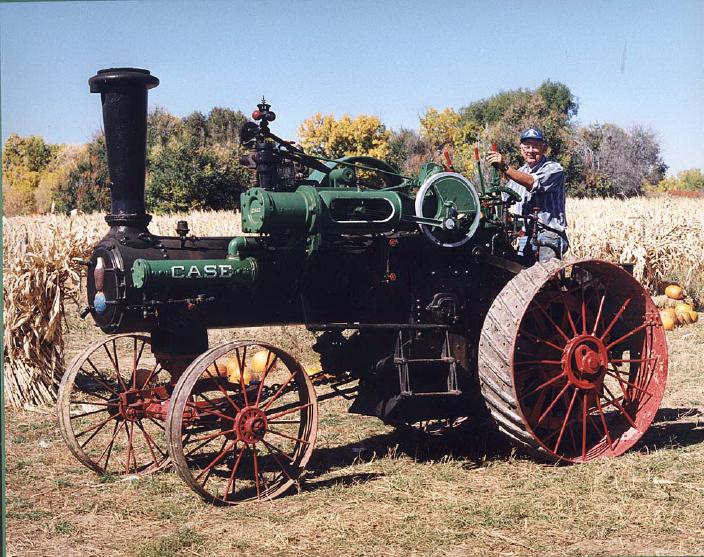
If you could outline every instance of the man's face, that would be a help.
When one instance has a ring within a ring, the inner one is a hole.
[[[546,145],[542,141],[535,139],[528,139],[520,144],[520,149],[522,157],[529,166],[533,166],[540,162],[543,157],[546,150]]]

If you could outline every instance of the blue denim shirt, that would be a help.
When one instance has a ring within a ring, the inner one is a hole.
[[[524,187],[511,179],[505,185],[518,193],[522,197],[522,202],[516,203],[510,208],[510,212],[524,216],[532,214],[534,206],[539,208],[539,222],[564,233],[567,226],[565,210],[564,171],[560,163],[544,158],[532,168],[526,164],[519,168],[520,172],[531,174],[534,178],[533,190],[529,191]],[[505,198],[509,197],[504,194]]]

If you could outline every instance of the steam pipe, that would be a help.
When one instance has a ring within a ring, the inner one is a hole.
[[[146,213],[144,196],[146,161],[147,103],[147,91],[159,85],[159,80],[147,70],[134,68],[112,68],[99,70],[96,75],[89,79],[90,92],[101,94],[104,128],[109,172],[112,184],[111,189],[111,211],[105,218],[110,226],[125,226],[145,229],[152,217]]]

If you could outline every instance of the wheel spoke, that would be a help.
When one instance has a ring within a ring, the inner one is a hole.
[[[235,349],[236,353],[236,357],[238,362],[240,371],[239,376],[239,381],[240,385],[243,395],[245,406],[249,406],[248,396],[245,383],[244,382],[244,374],[246,357],[247,345],[243,346],[243,352],[241,361],[239,355],[239,348]]]
[[[116,421],[115,424],[110,442],[96,460],[98,465],[102,459],[104,455],[106,455],[105,464],[103,468],[104,471],[107,471],[109,461],[114,443],[116,439],[119,429],[124,422],[120,422]]]
[[[189,439],[187,443],[196,443],[202,441],[207,441],[223,435],[227,435],[232,433],[232,430],[221,430],[214,433],[209,434],[193,438],[194,439]],[[186,444],[184,442],[184,447]]]
[[[555,322],[552,318],[545,310],[539,302],[533,301],[543,315],[545,316],[555,329],[566,342],[569,342],[569,338],[566,334]]]
[[[207,407],[199,405],[197,402],[187,402],[186,406],[193,408],[197,411],[201,411],[211,415],[217,416],[234,422],[235,418],[227,415],[217,410],[218,406],[212,401],[203,393],[198,393],[198,395],[206,401],[214,410],[211,410]]]
[[[275,452],[271,451],[269,444],[262,440],[267,449],[269,453],[274,459],[283,473],[289,481],[294,481],[284,465],[279,459]]]
[[[537,424],[541,424],[542,422],[552,409],[568,388],[570,384],[569,385],[569,381],[562,389],[555,399],[552,401],[548,407],[539,418]]]
[[[618,409],[626,418],[633,427],[637,429],[636,423],[632,418],[626,411],[623,406],[619,403],[617,399],[606,385],[604,385],[605,390],[608,392],[613,399],[614,404]]]
[[[116,417],[111,415],[108,417],[93,425],[87,429],[75,435],[76,440],[77,439],[82,436],[88,433],[97,429],[100,430],[106,424],[111,420]],[[92,439],[97,432],[92,434],[87,441],[82,445],[82,449],[89,440]]]
[[[647,322],[640,325],[611,343],[606,346],[607,351],[614,346],[620,344],[624,340],[630,337],[646,327],[650,325]]]
[[[559,435],[553,450],[554,453],[557,453],[560,444],[562,440],[565,429],[569,420],[570,415],[576,398],[579,391],[575,388],[562,424]]]
[[[144,439],[146,443],[152,458],[152,460],[155,466],[158,466],[158,461],[154,449],[152,441],[140,422],[137,422],[137,425],[141,432]]]
[[[206,372],[210,378],[214,381],[218,389],[225,397],[230,404],[235,410],[237,412],[241,411],[240,407],[232,400],[227,391],[220,382],[220,376],[217,377],[213,377],[207,367]],[[220,373],[216,360],[214,363],[217,372]],[[242,375],[242,373],[239,374]]]
[[[613,443],[611,439],[609,431],[606,422],[606,421],[600,401],[598,393],[596,397],[596,404],[600,417],[604,429],[604,433],[607,440],[609,446],[612,451],[614,450]]]
[[[560,289],[560,297],[562,301],[564,307],[564,311],[567,317],[570,326],[573,332],[574,336],[578,336],[578,332],[572,318],[568,303],[564,296],[564,294]]]
[[[216,465],[221,461],[230,449],[236,445],[237,440],[231,441],[228,446],[228,439],[225,439],[219,449],[217,456],[204,468],[201,471],[194,479],[197,481],[205,474],[209,472]],[[204,486],[208,479],[210,474],[209,473],[205,480],[201,485]]]
[[[597,314],[592,331],[591,335],[596,335],[597,328],[601,317],[605,300],[606,295],[605,291],[601,298],[599,305]]]
[[[255,445],[251,445],[253,459],[253,463],[255,482],[257,498],[261,498],[261,490],[259,478],[259,474],[258,459]]]
[[[117,363],[113,358],[107,346],[107,344],[103,344],[103,348],[104,348],[108,358],[112,365],[116,375],[118,383],[120,387],[123,391],[127,391],[128,389],[123,380],[120,374],[119,367]],[[113,338],[113,346],[115,345],[115,341]]]
[[[535,359],[537,360],[528,360],[516,362],[515,361],[514,365],[533,365],[537,364],[552,365],[562,365],[562,361],[558,360]]]
[[[548,380],[524,395],[526,397],[527,397],[544,388],[556,382],[567,375],[564,371],[559,374]]]
[[[624,383],[630,387],[632,387],[637,390],[648,395],[648,400],[654,395],[650,391],[646,389],[628,381],[617,375],[609,370],[605,372],[612,377],[616,378],[621,386],[622,391]],[[633,403],[633,399],[629,397],[625,397],[630,399]],[[627,394],[624,390],[624,396]]]
[[[109,391],[115,396],[119,396],[119,393],[116,391],[105,382],[101,379],[105,379],[105,381],[109,381],[109,378],[103,376],[97,368],[93,363],[89,357],[86,361],[87,361],[95,371],[97,375],[94,375],[85,370],[81,367],[80,369],[85,373],[95,378],[95,380]]]
[[[247,445],[243,444],[236,459],[235,463],[234,463],[224,491],[223,500],[227,502],[228,495],[232,486],[233,489],[233,495],[234,493],[234,479],[245,449]]]
[[[270,407],[273,402],[278,398],[286,387],[294,377],[294,373],[290,373],[289,377],[283,383],[276,392],[266,403],[261,409],[266,412]]]
[[[276,419],[288,414],[305,409],[314,405],[311,401],[310,403],[306,403],[302,405],[297,406],[278,413],[271,416],[267,416],[267,421]]]
[[[535,342],[544,344],[552,348],[561,353],[564,351],[564,347],[561,347],[547,340],[542,339],[527,331],[523,329],[519,329],[519,334],[527,336]]]
[[[582,459],[585,460],[586,459],[587,429],[587,422],[588,400],[588,393],[584,392],[582,399],[582,444],[581,449]]]
[[[100,408],[100,409],[87,412],[79,414],[71,414],[70,416],[71,420],[100,413],[104,413],[106,411],[104,408]]]
[[[288,460],[293,463],[295,459],[294,458],[294,457],[289,455],[284,451],[270,442],[265,441],[267,440],[262,439],[262,442],[270,448],[274,449]]]
[[[158,372],[162,370],[159,369],[161,363],[157,362],[150,371],[150,372],[147,377],[139,388],[144,389]],[[141,356],[141,351],[140,354]],[[136,371],[135,374],[136,376]]]
[[[70,406],[71,405],[82,405],[108,407],[109,405],[109,399],[98,397],[106,402],[99,402],[82,400],[78,400],[74,398],[70,398],[68,402]]]
[[[307,440],[291,436],[278,431],[274,430],[270,428],[267,428],[267,431],[275,435],[277,435],[288,439],[294,441],[306,444],[306,445],[310,443]]]
[[[267,376],[269,372],[273,367],[278,358],[279,357],[274,353],[274,357],[270,363],[268,363],[262,375],[257,392],[256,400],[254,406],[259,406],[264,383]],[[267,357],[267,362],[269,362],[269,357],[272,353],[271,350],[268,350]]]
[[[632,299],[629,296],[624,302],[607,327],[600,337],[600,340],[604,341],[607,336],[617,321],[625,311]]]

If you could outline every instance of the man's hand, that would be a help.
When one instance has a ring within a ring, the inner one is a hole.
[[[486,161],[490,164],[499,168],[499,169],[503,169],[508,163],[508,158],[501,153],[496,151],[492,151],[486,154]]]

